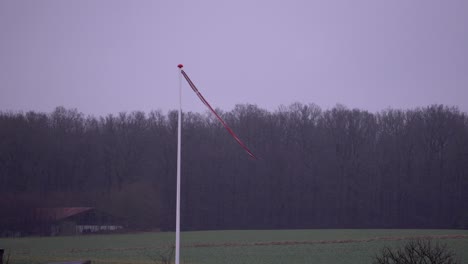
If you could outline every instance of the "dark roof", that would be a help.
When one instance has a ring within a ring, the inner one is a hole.
[[[62,207],[58,208],[39,208],[37,209],[37,213],[40,218],[50,220],[57,221],[65,219],[69,217],[83,213],[94,209],[93,207]]]

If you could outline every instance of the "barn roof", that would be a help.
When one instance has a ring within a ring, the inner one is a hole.
[[[58,220],[62,220],[72,216],[80,214],[94,209],[93,207],[61,207],[57,208],[38,208],[37,211],[39,217],[44,219],[58,221]]]

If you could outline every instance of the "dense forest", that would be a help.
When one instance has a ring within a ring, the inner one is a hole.
[[[456,108],[438,105],[408,110],[389,109],[376,113],[339,106],[324,111],[314,104],[307,105],[296,103],[271,112],[252,105],[239,105],[227,112],[219,110],[221,115],[259,159],[253,161],[236,143],[212,115],[188,112],[183,114],[182,149],[182,202],[181,225],[183,230],[227,229],[328,228],[468,228],[468,116]],[[58,107],[51,113],[26,112],[22,113],[0,112],[0,218],[6,218],[21,208],[65,206],[92,206],[124,218],[129,228],[174,230],[175,211],[177,112],[134,112],[100,117],[86,116],[77,110]]]

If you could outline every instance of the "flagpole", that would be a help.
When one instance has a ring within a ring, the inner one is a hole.
[[[178,122],[178,131],[177,154],[177,175],[176,208],[176,230],[175,253],[175,264],[179,264],[180,258],[180,198],[181,194],[180,190],[181,186],[181,137],[182,115],[182,77],[184,77],[187,81],[190,86],[202,101],[214,114],[242,148],[253,158],[256,159],[256,157],[237,136],[232,130],[216,112],[201,94],[190,79],[183,69],[183,65],[179,64],[177,67],[179,68],[179,99]]]
[[[179,63],[178,68],[180,69],[179,74],[179,99],[178,122],[178,131],[177,154],[177,174],[176,209],[176,231],[175,252],[175,264],[179,264],[180,254],[180,202],[181,168],[181,138],[182,104],[182,75],[181,73],[183,65]]]

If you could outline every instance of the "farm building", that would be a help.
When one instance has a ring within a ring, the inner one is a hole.
[[[35,218],[36,219],[41,233],[45,235],[70,235],[100,232],[112,232],[123,228],[122,221],[116,217],[104,212],[98,210],[92,207],[62,207],[58,208],[37,208]]]

